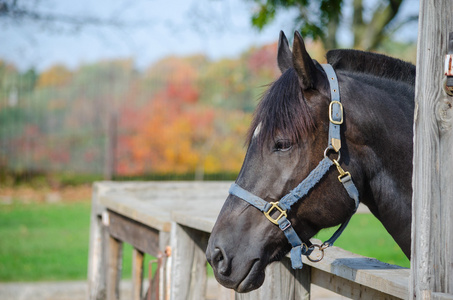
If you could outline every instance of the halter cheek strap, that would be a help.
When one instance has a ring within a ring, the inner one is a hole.
[[[302,259],[302,255],[306,255],[309,260],[316,261],[320,261],[311,259],[310,255],[316,246],[322,251],[322,256],[325,248],[332,246],[335,241],[341,234],[349,222],[351,216],[340,226],[330,239],[325,242],[320,246],[316,245],[307,246],[298,236],[287,217],[287,213],[294,204],[307,195],[310,190],[320,181],[334,164],[340,174],[338,178],[346,190],[348,194],[355,202],[355,212],[359,204],[359,193],[352,180],[350,173],[343,170],[337,160],[331,160],[325,153],[325,157],[318,165],[298,186],[286,195],[279,202],[268,202],[244,189],[235,183],[230,188],[229,193],[238,197],[244,200],[263,212],[267,219],[278,226],[282,230],[292,247],[290,255],[293,269],[301,269],[303,266]],[[322,65],[330,82],[331,94],[331,102],[329,106],[329,139],[326,151],[331,150],[339,153],[341,146],[340,126],[343,121],[343,108],[340,101],[338,82],[336,75],[333,69],[330,65]],[[274,216],[278,213],[277,217]]]

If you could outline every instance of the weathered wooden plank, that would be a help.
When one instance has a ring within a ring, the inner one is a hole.
[[[444,78],[443,66],[445,54],[447,54],[447,41],[449,32],[453,31],[453,0],[420,0],[419,35],[417,49],[417,71],[415,100],[416,110],[414,124],[413,210],[412,225],[412,248],[411,261],[412,271],[410,285],[410,296],[419,299],[428,299],[432,292],[437,292],[453,294],[453,217],[453,179],[451,173],[453,166],[453,157],[451,153],[453,146],[453,98],[447,96],[443,90],[442,82]]]
[[[140,183],[132,182],[101,182],[95,184],[96,193],[93,197],[93,206],[97,205],[91,212],[97,219],[108,207],[110,211],[108,216],[113,216],[109,222],[109,233],[119,239],[134,245],[143,251],[156,255],[159,248],[162,252],[169,243],[170,217],[170,211],[176,208],[185,210],[192,209],[195,214],[199,210],[212,210],[212,206],[218,211],[226,197],[230,182],[201,183],[193,182],[144,182]],[[93,274],[88,276],[91,278],[90,295],[94,294],[91,299],[105,299],[105,283],[106,266],[101,259],[96,260],[96,256],[90,254],[90,260],[99,262],[96,269],[93,263],[89,263]],[[159,231],[159,239],[144,239],[139,236],[150,236],[150,232],[141,231],[137,234],[130,234],[137,230],[130,227],[140,223],[144,224]],[[168,272],[163,268],[161,277],[166,279],[159,283],[159,289],[163,296],[170,283]],[[108,247],[100,242],[89,247],[94,255],[97,244],[98,250],[102,251]],[[138,222],[123,222],[123,218],[115,218],[121,215]],[[151,248],[142,244],[151,240],[155,244]],[[95,238],[94,230],[90,237]],[[118,212],[114,216],[113,212]]]
[[[362,285],[370,287],[370,288],[398,298],[407,298],[408,292],[408,285],[410,270],[397,266],[384,263],[374,259],[361,256],[336,247],[332,247],[326,250],[325,258],[320,262],[314,263],[304,258],[304,264],[312,267],[335,275],[350,281],[354,281]],[[208,212],[200,213],[196,215],[180,212],[173,212],[172,216],[175,221],[191,227],[195,226],[198,230],[211,230],[215,222],[216,217]],[[249,297],[257,299],[261,299],[261,294]],[[237,296],[243,299],[248,296]],[[272,293],[268,290],[265,294]],[[271,272],[280,272],[274,270]]]
[[[122,242],[110,236],[109,238],[107,252],[108,256],[107,257],[107,273],[106,275],[107,279],[106,298],[109,300],[119,300],[119,283],[121,278],[122,262],[122,252],[123,248],[122,246]]]
[[[131,299],[134,300],[141,300],[142,298],[143,284],[143,272],[144,254],[143,252],[135,248],[133,248],[132,259],[132,295]]]
[[[111,236],[115,237],[117,239],[128,243],[132,245],[139,250],[143,252],[148,253],[155,256],[159,253],[159,232],[155,229],[149,227],[140,223],[111,211],[109,211],[109,223],[108,230]]]
[[[312,268],[312,272],[311,276],[313,284],[325,288],[345,297],[352,299],[402,299],[371,288],[343,278],[327,272],[314,268]]]
[[[111,188],[100,197],[99,202],[106,207],[123,215],[156,229],[169,232],[171,227],[171,211],[191,211],[195,212],[209,210],[215,210],[219,211],[224,201],[228,194],[228,190],[231,182],[211,182],[207,183],[191,182],[162,182],[160,183],[126,183],[119,186],[107,184]]]
[[[437,293],[431,293],[431,299],[434,300],[453,300],[453,294]]]
[[[170,300],[171,278],[171,255],[170,236],[170,232],[160,232],[159,237],[159,242],[161,250],[163,257],[161,272],[161,280],[159,284],[161,298],[159,300]]]
[[[302,270],[298,270],[294,272],[295,281],[295,285],[294,290],[295,299],[304,299],[308,300],[310,299],[311,287],[312,278],[311,277],[312,271],[312,267],[308,265],[305,265]],[[291,267],[290,259],[288,258],[285,260],[287,261],[286,265],[287,269]]]
[[[332,247],[325,250],[325,255],[322,261],[314,263],[303,257],[303,263],[312,266],[312,267],[345,279],[399,298],[407,298],[408,292],[408,286],[410,271],[411,270],[397,266],[384,263],[372,258],[364,257],[350,252],[337,247]]]
[[[190,212],[177,210],[172,212],[172,220],[177,223],[185,226],[205,232],[211,232],[221,208],[216,208],[214,209],[201,209],[197,212],[193,212],[193,210],[189,211]]]
[[[208,185],[207,193],[204,194],[203,184],[195,185],[184,183],[165,183],[159,187],[154,184],[120,184],[106,183],[106,191],[102,195],[102,205],[114,211],[118,210],[116,215],[110,210],[111,222],[118,225],[118,215],[128,221],[111,232],[116,236],[134,245],[135,241],[125,240],[129,235],[125,225],[130,223],[130,218],[140,212],[149,229],[153,224],[148,217],[157,215],[165,224],[171,216],[170,211],[175,210],[180,211],[173,213],[174,221],[180,222],[177,234],[172,230],[171,234],[172,238],[171,243],[174,257],[167,262],[172,264],[172,277],[167,279],[171,289],[171,299],[204,299],[206,283],[206,262],[204,253],[206,246],[208,235],[212,228],[222,204],[226,196],[229,184],[217,185]],[[368,283],[375,289],[382,289],[392,295],[404,294],[404,290],[401,286],[407,285],[408,270],[385,264],[379,267],[375,267],[381,262],[371,260],[371,267],[366,264],[369,259],[358,256],[349,256],[344,253],[333,257],[328,249],[323,263],[313,264],[313,268],[319,268],[345,279]],[[263,297],[248,299],[267,299],[268,295],[274,295],[271,287],[279,286],[279,291],[283,291],[292,298],[284,299],[303,299],[308,297],[310,276],[310,262],[306,261],[306,265],[303,270],[305,273],[294,272],[289,266],[289,260],[285,259],[283,263],[275,263],[268,268],[266,277],[275,284],[263,286]],[[163,245],[168,245],[168,232],[166,238],[162,236],[167,231],[161,231],[158,236],[155,250],[163,250]],[[219,293],[219,297],[226,299],[231,299],[231,291],[221,288],[225,293]],[[187,199],[192,201],[189,206],[181,204]],[[167,215],[159,215],[156,211],[167,211]],[[143,233],[139,236],[145,236],[150,233]],[[136,208],[136,202],[141,203]],[[385,286],[389,281],[391,286]],[[175,240],[174,235],[179,235]]]
[[[171,236],[172,260],[171,299],[200,300],[205,299],[206,288],[207,284],[206,275],[206,264],[205,251],[208,238],[208,234],[200,231],[185,227],[175,223],[172,226]]]
[[[99,202],[99,197],[105,190],[105,189],[102,183],[95,183],[93,186],[92,203],[90,221],[90,237],[89,248],[88,271],[88,300],[99,300],[106,299],[106,272],[107,268],[106,261],[106,252],[108,240],[108,233],[106,228],[102,223],[101,214],[107,210]]]
[[[147,202],[145,201],[141,201],[133,197],[118,195],[106,195],[101,198],[100,202],[111,210],[136,221],[161,231],[169,232],[171,227],[169,212],[153,204],[152,201]]]
[[[217,291],[215,295],[217,300],[235,300],[235,296],[236,294],[234,290],[226,288],[216,281],[216,283]]]

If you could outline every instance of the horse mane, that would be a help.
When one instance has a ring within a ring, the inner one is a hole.
[[[247,140],[249,144],[254,136],[258,126],[260,127],[256,136],[259,148],[263,150],[264,142],[270,139],[274,139],[278,132],[287,137],[294,143],[298,141],[314,127],[314,123],[307,104],[303,96],[298,77],[294,69],[290,68],[281,75],[270,87],[258,105],[249,131]]]
[[[291,67],[281,75],[276,81],[272,83],[255,110],[253,121],[248,133],[247,141],[249,145],[256,134],[258,146],[262,150],[265,141],[276,138],[278,133],[287,137],[294,143],[298,142],[302,137],[310,132],[315,126],[310,110],[303,96],[296,71]],[[378,77],[405,83],[415,86],[415,66],[411,64],[398,59],[389,57],[384,55],[356,50],[331,50],[326,55],[328,63],[332,65],[335,70],[342,70],[354,73],[372,75]]]
[[[327,61],[336,70],[343,70],[352,72],[369,74],[379,77],[407,83],[413,86],[415,85],[416,68],[413,64],[381,54],[349,49],[330,50],[326,55]]]

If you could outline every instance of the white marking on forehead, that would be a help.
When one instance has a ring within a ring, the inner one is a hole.
[[[262,123],[260,122],[256,128],[253,135],[253,138],[256,138],[260,132]]]

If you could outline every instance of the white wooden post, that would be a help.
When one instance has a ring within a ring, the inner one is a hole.
[[[447,43],[449,32],[453,31],[453,0],[420,0],[419,32],[417,55],[417,72],[415,99],[413,195],[412,236],[410,299],[453,299],[453,135],[453,97],[448,97],[443,90],[442,83],[444,76],[444,58],[447,52]]]
[[[95,183],[93,186],[93,194],[91,214],[89,251],[88,272],[88,300],[102,300],[106,299],[106,286],[107,278],[106,280],[107,258],[106,247],[108,240],[108,234],[107,229],[101,217],[104,212],[106,213],[106,208],[99,203],[99,197],[105,191],[101,184]]]

